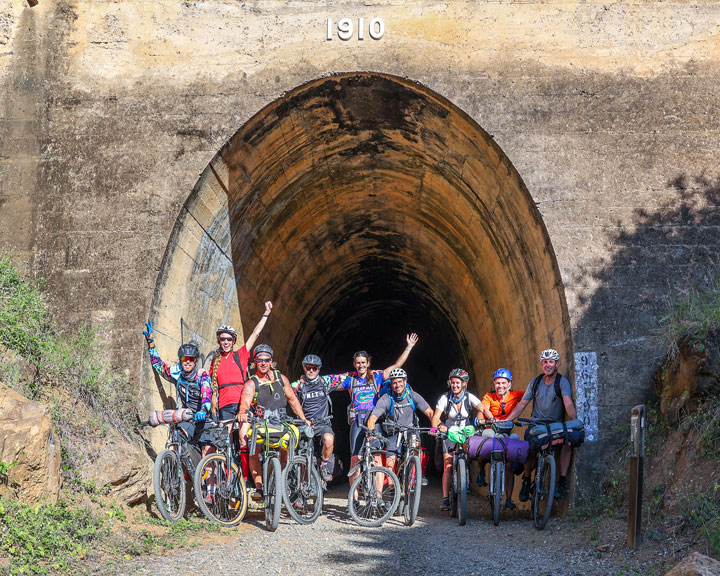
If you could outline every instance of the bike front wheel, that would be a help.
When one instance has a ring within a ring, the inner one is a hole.
[[[283,497],[287,511],[293,519],[302,524],[311,524],[318,518],[322,510],[324,497],[321,478],[318,471],[314,465],[309,465],[306,456],[295,456],[286,466],[283,472]]]
[[[538,458],[535,486],[535,492],[533,498],[533,520],[535,528],[542,530],[545,526],[550,516],[554,496],[556,471],[556,463],[553,454],[541,454]]]
[[[491,478],[491,482],[492,494],[490,494],[490,499],[494,525],[498,527],[500,520],[500,513],[504,488],[504,479],[505,463],[501,460],[497,460],[492,463]]]
[[[270,531],[275,531],[279,523],[282,501],[282,474],[280,460],[276,457],[271,457],[268,462],[267,467],[266,483],[264,488],[265,498],[265,510],[266,528]]]
[[[393,515],[398,506],[400,498],[400,486],[399,481],[395,473],[389,469],[382,466],[373,466],[368,470],[363,469],[351,484],[349,492],[349,511],[351,516],[359,525],[369,527],[376,527],[381,525]],[[354,498],[357,490],[357,500]]]
[[[407,465],[404,478],[405,484],[405,497],[406,503],[404,509],[404,517],[406,525],[411,526],[417,518],[419,507],[422,484],[421,479],[422,470],[420,456],[412,456]]]
[[[171,449],[167,449],[158,454],[154,464],[153,483],[156,503],[159,511],[163,518],[170,522],[176,522],[184,516],[186,505],[186,486],[182,464],[177,452]]]
[[[457,496],[457,513],[459,525],[463,527],[466,523],[467,517],[467,504],[468,482],[467,463],[463,458],[457,461],[457,487],[458,491]]]
[[[210,520],[225,526],[235,526],[243,520],[247,510],[247,493],[244,479],[237,466],[234,462],[229,467],[225,455],[220,453],[214,453],[206,456],[201,460],[195,472],[194,479],[194,488],[198,505],[202,513]]]

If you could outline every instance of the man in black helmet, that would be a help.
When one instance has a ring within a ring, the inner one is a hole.
[[[309,353],[302,361],[304,373],[299,379],[291,383],[300,401],[306,418],[312,422],[316,438],[321,438],[321,461],[320,470],[324,480],[328,482],[332,480],[332,472],[335,466],[334,451],[334,433],[332,427],[329,423],[317,424],[315,423],[331,415],[331,402],[329,396],[330,392],[339,388],[348,374],[320,376],[319,370],[322,366],[322,362],[319,356]]]

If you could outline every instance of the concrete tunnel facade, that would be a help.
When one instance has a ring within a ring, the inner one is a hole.
[[[268,298],[276,305],[260,340],[272,344],[279,367],[292,378],[300,374],[300,359],[310,351],[324,358],[324,373],[350,370],[354,350],[368,349],[376,369],[389,365],[403,349],[405,333],[417,331],[421,339],[406,366],[412,386],[432,404],[443,391],[449,369],[463,365],[471,372],[470,389],[481,395],[489,389],[492,372],[501,366],[512,369],[518,389],[538,372],[538,351],[551,345],[561,352],[561,372],[572,374],[572,336],[563,286],[553,249],[540,214],[518,173],[491,136],[458,107],[426,87],[403,78],[374,73],[352,73],[312,80],[264,107],[235,133],[204,170],[176,222],[161,268],[151,313],[160,333],[198,342],[205,354],[215,349],[214,329],[225,321],[251,332]],[[143,371],[149,406],[156,404],[159,392],[148,369]],[[170,357],[175,349],[159,350]]]

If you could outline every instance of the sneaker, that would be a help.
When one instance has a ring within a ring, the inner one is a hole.
[[[566,491],[566,483],[562,482],[559,482],[556,487],[555,490],[554,495],[554,499],[560,501],[563,497]]]
[[[487,481],[486,483],[485,473],[484,469],[481,469],[477,477],[476,482],[479,487],[484,487],[488,486]]]
[[[422,486],[426,486],[429,484],[429,480],[424,476],[422,476],[421,479],[421,484]]]
[[[506,510],[513,510],[516,508],[516,504],[509,498],[507,498],[505,503],[504,508]]]
[[[527,502],[530,498],[531,479],[527,477],[523,477],[522,484],[518,497],[520,502]]]
[[[262,503],[264,500],[262,492],[262,489],[253,489],[250,495],[250,498],[253,502],[258,503]]]
[[[320,465],[320,474],[322,478],[326,483],[332,481],[333,477],[328,468],[329,462],[327,461],[322,461]]]
[[[205,503],[212,505],[215,503],[215,498],[217,486],[216,484],[206,485],[206,490],[204,498]]]
[[[444,511],[449,511],[450,509],[450,501],[449,497],[444,497],[441,504],[441,510]]]

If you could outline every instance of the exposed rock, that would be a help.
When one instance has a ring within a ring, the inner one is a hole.
[[[10,466],[7,484],[0,484],[0,493],[9,491],[26,503],[36,502],[46,499],[56,502],[62,479],[60,469],[61,459],[59,438],[55,435],[49,409],[41,403],[29,400],[6,386],[0,383],[0,460]]]
[[[720,562],[709,557],[696,552],[694,552],[689,555],[679,564],[666,573],[666,576],[720,576]]]
[[[660,411],[670,421],[679,421],[683,413],[694,411],[699,404],[699,397],[715,394],[720,390],[720,333],[714,332],[701,342],[689,336],[678,343],[678,353],[673,357],[669,357],[655,376],[655,386],[660,402]]]

